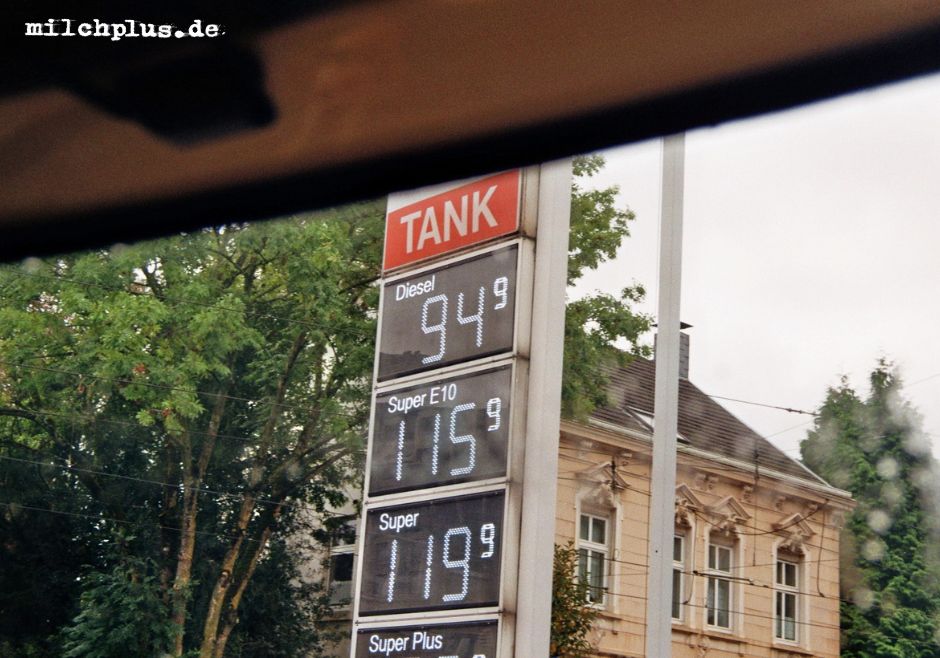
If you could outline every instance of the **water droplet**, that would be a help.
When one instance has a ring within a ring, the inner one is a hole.
[[[903,497],[903,492],[897,484],[893,482],[889,482],[882,487],[881,494],[882,499],[889,507],[894,508],[900,503]]]
[[[889,479],[894,479],[897,477],[899,470],[899,466],[896,460],[892,457],[886,456],[879,461],[876,468],[878,473],[882,478]]]
[[[22,268],[26,273],[32,274],[38,271],[42,265],[42,261],[38,258],[34,257],[27,257],[22,262]]]
[[[885,510],[877,509],[870,512],[867,517],[867,521],[870,528],[875,532],[879,534],[882,534],[888,530],[892,523],[891,517]]]
[[[878,562],[883,558],[885,550],[885,545],[879,540],[873,539],[865,542],[861,551],[863,557],[870,562]]]
[[[852,598],[856,606],[863,610],[868,610],[873,606],[875,599],[874,593],[870,590],[866,588],[859,588],[853,592]]]

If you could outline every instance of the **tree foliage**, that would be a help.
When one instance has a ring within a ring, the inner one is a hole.
[[[836,486],[849,490],[858,503],[842,531],[841,588],[842,655],[855,658],[923,658],[940,656],[940,616],[940,564],[935,557],[937,532],[931,526],[929,508],[936,503],[936,465],[923,432],[919,415],[901,398],[901,380],[888,363],[881,361],[870,375],[870,395],[863,400],[844,378],[839,386],[829,390],[815,426],[801,446],[804,463]]]
[[[173,632],[169,655],[180,656],[191,649],[204,658],[221,656],[237,628],[241,603],[255,574],[271,573],[264,563],[285,559],[269,547],[304,515],[321,515],[326,506],[341,502],[346,485],[358,479],[370,381],[377,295],[372,283],[378,268],[383,211],[380,204],[365,204],[340,211],[271,224],[228,226],[136,246],[32,262],[0,270],[0,482],[7,513],[2,526],[4,561],[29,563],[28,528],[57,516],[69,534],[35,536],[41,550],[54,555],[53,543],[69,538],[92,571],[77,579],[81,604],[68,578],[49,585],[77,616],[68,636],[71,655],[94,655],[78,637],[93,637],[98,611],[117,601],[103,597],[105,583],[155,586]],[[128,569],[109,566],[105,549],[114,530],[133,528],[125,553],[153,561],[157,573],[129,581]],[[23,605],[23,599],[2,601],[4,615]],[[60,613],[47,619],[47,636],[63,621]],[[3,568],[3,581],[17,577]]]
[[[93,571],[88,574],[80,600],[79,613],[70,625],[64,629],[62,650],[64,658],[106,658],[119,655],[155,656],[166,655],[171,647],[175,629],[169,622],[169,610],[161,595],[157,577],[158,566],[149,559],[128,555],[120,555],[114,567],[107,571]]]
[[[550,649],[552,657],[565,658],[581,658],[589,654],[592,649],[588,636],[598,612],[588,601],[588,583],[577,580],[578,552],[570,541],[566,546],[555,545],[554,552],[552,590],[552,607]]]
[[[640,337],[651,329],[651,318],[634,310],[635,304],[643,300],[646,292],[642,285],[634,284],[622,289],[619,295],[597,292],[568,302],[566,312],[564,365],[562,389],[562,413],[567,418],[584,419],[595,408],[606,404],[606,382],[603,376],[603,366],[612,363],[624,365],[631,356],[650,356],[649,348],[640,344]],[[629,222],[636,218],[631,210],[617,208],[615,199],[620,190],[615,186],[597,190],[586,187],[586,182],[603,168],[604,160],[600,155],[576,157],[573,164],[575,178],[572,189],[571,223],[567,283],[573,286],[586,271],[615,256],[623,240],[629,236]]]

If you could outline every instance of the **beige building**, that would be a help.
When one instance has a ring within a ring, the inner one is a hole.
[[[726,658],[745,656],[781,658],[791,656],[835,657],[839,655],[839,532],[847,512],[855,505],[847,492],[834,488],[769,443],[688,381],[686,348],[679,397],[679,425],[673,575],[673,657]],[[654,363],[639,359],[625,368],[610,371],[609,407],[597,410],[586,423],[562,422],[556,530],[558,544],[573,541],[579,550],[580,576],[591,585],[589,597],[600,611],[591,640],[600,656],[644,656],[647,572],[648,527],[653,419]]]
[[[844,516],[855,506],[848,492],[834,488],[754,432],[688,380],[688,337],[683,334],[683,361],[679,392],[679,423],[673,582],[673,654],[676,658],[787,657],[835,657],[839,655],[839,532]],[[591,585],[589,597],[600,613],[591,638],[599,656],[634,657],[644,656],[652,422],[655,363],[640,358],[624,368],[609,370],[609,406],[598,410],[584,423],[562,421],[556,523],[557,544],[573,542],[580,552],[580,577]],[[333,623],[346,638],[350,624],[354,547],[350,532],[337,534],[328,557],[329,584],[337,610]],[[348,641],[342,640],[331,655],[348,656]]]

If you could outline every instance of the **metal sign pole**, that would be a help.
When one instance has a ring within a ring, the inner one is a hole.
[[[646,656],[664,658],[671,656],[671,609],[672,549],[674,533],[674,509],[676,470],[676,447],[678,412],[678,388],[680,337],[680,308],[684,159],[684,134],[664,139],[663,161],[658,318],[658,333],[655,360],[655,407],[649,528],[649,562],[646,639]]]
[[[366,479],[356,573],[350,658],[508,658],[549,654],[552,564],[571,177],[570,160],[390,196],[386,225],[385,276],[382,281]]]
[[[552,568],[553,562],[560,408],[568,239],[570,217],[572,166],[570,159],[546,164],[541,167],[538,207],[539,216],[531,325],[530,365],[522,510],[522,519],[515,636],[515,656],[549,656]]]

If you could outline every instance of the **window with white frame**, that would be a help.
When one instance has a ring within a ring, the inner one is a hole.
[[[776,565],[775,588],[775,638],[795,642],[798,642],[798,631],[799,563],[793,560],[778,558]]]
[[[711,543],[708,549],[707,603],[706,601],[707,617],[706,621],[709,626],[725,629],[731,629],[731,614],[732,596],[731,579],[733,563],[733,550],[731,546]]]
[[[579,558],[579,567],[578,576],[580,581],[588,585],[587,598],[588,602],[597,605],[604,605],[606,599],[607,577],[609,558],[608,539],[609,541],[608,519],[590,514],[581,514],[579,522],[578,550]]]
[[[337,606],[347,606],[351,604],[354,569],[356,531],[357,523],[355,517],[348,517],[339,520],[330,535],[329,574],[329,584],[330,602]]]
[[[684,617],[684,594],[685,548],[685,536],[681,534],[674,535],[673,552],[672,595],[672,619],[678,621],[682,621]]]

